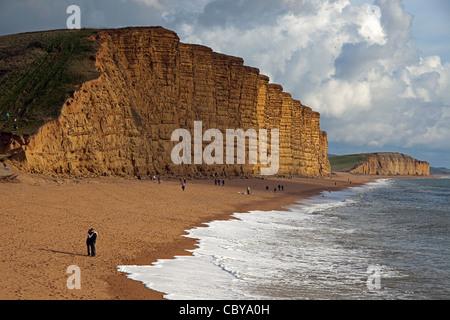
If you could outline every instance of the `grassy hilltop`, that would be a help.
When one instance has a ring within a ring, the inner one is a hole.
[[[32,134],[44,123],[59,116],[63,104],[77,89],[77,84],[97,78],[99,74],[94,67],[96,47],[95,41],[86,38],[99,32],[93,29],[81,29],[79,30],[60,30],[24,33],[12,35],[0,36],[0,132],[9,132],[17,135]],[[7,112],[10,116],[7,121]]]
[[[333,172],[349,172],[354,169],[358,167],[368,160],[370,156],[378,154],[376,153],[367,153],[363,154],[341,155],[327,155]],[[441,168],[430,167],[430,174],[435,175],[450,175],[450,169],[445,168],[441,167]]]
[[[370,153],[368,154],[359,154],[345,155],[337,156],[335,155],[331,156],[330,154],[329,159],[332,171],[337,172],[347,172],[357,167],[361,164],[365,162],[372,154]]]

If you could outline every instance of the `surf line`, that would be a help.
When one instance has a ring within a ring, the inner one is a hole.
[[[279,166],[279,129],[270,129],[270,155],[269,157],[267,142],[268,129],[259,129],[258,135],[255,129],[249,129],[245,131],[240,129],[226,129],[225,138],[225,149],[226,153],[225,160],[225,164],[234,164],[235,155],[234,151],[237,150],[236,159],[236,164],[245,164],[246,156],[246,137],[249,142],[248,154],[249,164],[258,164],[258,140],[259,142],[259,164],[271,166],[260,168],[261,175],[274,175],[278,172]],[[202,121],[194,121],[194,141],[193,164],[202,164],[203,162],[208,165],[224,163],[223,148],[224,139],[223,134],[219,129],[209,129],[202,133]],[[177,165],[184,164],[192,164],[191,132],[186,129],[180,128],[173,131],[171,136],[171,140],[180,142],[174,146],[171,153],[171,159],[173,163]],[[203,149],[203,142],[212,142]],[[237,141],[235,149],[235,139]]]

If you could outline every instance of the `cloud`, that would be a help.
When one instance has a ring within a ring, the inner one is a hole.
[[[205,11],[188,21],[178,17],[177,26],[182,41],[206,44],[218,51],[244,57],[246,63],[260,68],[261,72],[270,76],[272,81],[282,84],[284,88],[305,104],[320,112],[331,142],[381,149],[386,146],[425,148],[450,151],[450,136],[449,119],[450,95],[449,91],[450,63],[442,63],[438,56],[421,57],[411,35],[413,17],[405,11],[400,0],[378,0],[373,4],[352,5],[349,1],[271,1],[272,5],[276,2],[277,9],[271,10],[273,17],[261,19],[247,11],[254,7],[254,14],[259,12],[255,1],[231,1],[232,5],[223,7],[223,1],[209,1]]]
[[[142,4],[146,6],[151,7],[157,9],[162,9],[163,7],[163,5],[157,0],[132,0],[135,1],[137,3]]]

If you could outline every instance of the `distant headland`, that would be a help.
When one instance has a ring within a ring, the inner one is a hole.
[[[332,169],[332,171],[339,172],[348,172],[354,174],[392,176],[415,176],[426,176],[430,175],[430,164],[424,161],[420,161],[404,154],[391,152],[382,152],[378,153],[373,153],[357,154],[337,156],[330,156],[329,158]]]

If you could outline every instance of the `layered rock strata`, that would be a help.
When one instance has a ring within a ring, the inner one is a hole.
[[[213,52],[209,47],[182,43],[174,32],[158,27],[143,28],[129,28],[101,31],[95,38],[101,45],[96,57],[96,65],[101,74],[99,78],[82,84],[80,89],[64,104],[59,118],[46,124],[21,147],[21,152],[16,152],[24,169],[36,173],[76,175],[111,175],[128,176],[135,175],[208,176],[217,174],[221,176],[256,176],[260,174],[261,163],[253,164],[174,164],[171,158],[171,151],[178,142],[171,141],[171,133],[180,128],[188,129],[193,137],[194,121],[202,121],[203,131],[214,127],[224,133],[229,129],[275,129],[279,129],[280,143],[280,159],[279,176],[327,176],[331,171],[327,156],[327,136],[319,127],[319,114],[294,99],[279,85],[269,83],[269,77],[260,74],[258,69],[245,66],[243,59]],[[203,142],[203,148],[210,143]]]
[[[418,160],[406,155],[398,153],[375,153],[368,158],[364,163],[349,172],[356,174],[375,175],[409,175],[428,176],[430,173],[430,166],[428,162]]]

